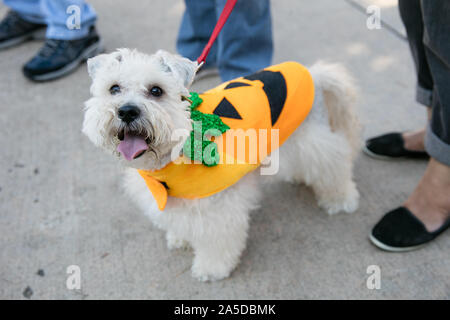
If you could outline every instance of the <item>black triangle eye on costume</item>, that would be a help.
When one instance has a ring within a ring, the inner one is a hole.
[[[281,72],[275,72],[267,70],[264,70],[243,78],[251,81],[258,80],[264,84],[263,89],[266,95],[268,100],[271,113],[271,118],[272,126],[275,124],[279,117],[285,104],[287,97],[287,88],[286,81],[284,77]]]
[[[217,115],[220,117],[224,117],[236,119],[242,119],[242,118],[234,106],[225,98],[224,97],[213,112],[213,114]]]

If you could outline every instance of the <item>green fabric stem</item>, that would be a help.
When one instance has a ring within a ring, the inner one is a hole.
[[[190,134],[190,138],[184,143],[183,150],[184,155],[192,160],[200,162],[204,165],[209,167],[217,165],[220,160],[217,143],[209,140],[204,140],[205,136],[211,136],[218,137],[231,128],[224,123],[223,123],[219,116],[212,114],[206,114],[199,111],[195,110],[203,101],[196,92],[192,92],[189,98],[192,102],[190,107],[191,113],[191,118],[193,121],[193,129]]]

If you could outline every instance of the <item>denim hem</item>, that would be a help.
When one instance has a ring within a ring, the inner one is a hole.
[[[450,145],[441,140],[438,136],[433,133],[431,128],[432,127],[428,126],[426,131],[425,142],[425,148],[428,153],[431,157],[445,165],[450,166]]]
[[[428,89],[423,88],[423,87],[418,84],[416,87],[416,101],[421,104],[427,107],[431,107],[432,103],[433,91]]]
[[[47,27],[46,38],[48,39],[67,40],[75,40],[80,39],[86,37],[89,33],[90,28],[93,24],[84,23],[80,29],[75,29],[71,30],[66,26],[49,26]]]

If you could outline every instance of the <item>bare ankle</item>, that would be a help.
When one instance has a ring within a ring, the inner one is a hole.
[[[413,193],[404,204],[410,211],[424,223],[428,231],[436,231],[450,216],[450,197],[447,196],[450,194],[450,167],[442,164],[433,159],[431,159],[426,171]]]
[[[402,135],[404,142],[404,148],[411,151],[425,151],[424,138],[425,140],[425,129],[424,129],[412,132],[407,132]]]

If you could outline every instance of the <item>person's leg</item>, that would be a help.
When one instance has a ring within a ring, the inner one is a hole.
[[[440,163],[432,158],[429,163],[426,171],[413,192],[407,200],[405,201],[404,206],[410,210],[420,221],[422,221],[428,231],[431,232],[435,231],[441,227],[450,216],[450,166]]]
[[[426,171],[413,192],[401,207],[386,214],[373,229],[370,238],[374,244],[383,249],[394,251],[402,251],[415,249],[428,242],[450,227],[450,94],[447,89],[450,83],[450,43],[448,39],[450,32],[450,2],[442,0],[430,1],[421,0],[420,4],[424,23],[424,40],[426,56],[433,80],[433,93],[431,105],[433,111],[432,118],[426,132],[425,141],[425,149],[431,157]]]
[[[214,0],[185,0],[186,9],[185,10],[180,27],[176,45],[178,53],[194,61],[199,57],[203,49],[207,43],[214,28],[217,20]],[[212,67],[216,65],[217,53],[217,43],[215,43],[212,48],[206,60],[204,68]]]
[[[419,103],[425,106],[429,107],[431,106],[433,86],[433,81],[427,59],[423,42],[424,30],[424,22],[422,16],[421,5],[420,0],[399,0],[399,10],[401,18],[406,30],[409,44],[417,73],[417,87],[416,98]]]
[[[424,39],[426,55],[434,82],[434,87],[432,103],[433,114],[425,136],[425,149],[433,159],[430,163],[426,172],[413,194],[409,198],[405,205],[417,216],[423,221],[429,230],[434,230],[441,226],[450,215],[450,92],[448,88],[450,84],[450,43],[449,39],[450,31],[450,2],[442,0],[435,1],[421,1],[425,27]]]
[[[428,119],[431,119],[431,106],[433,87],[433,81],[425,52],[425,48],[423,43],[424,27],[420,0],[399,0],[399,12],[407,33],[408,40],[416,70],[417,75],[416,98],[417,102],[427,107]],[[407,150],[422,151],[425,149],[424,145],[425,127],[416,131],[403,133],[404,146]]]
[[[34,23],[41,24],[46,24],[45,16],[42,10],[41,0],[3,0],[4,4],[12,10],[18,13],[20,17],[27,21]]]
[[[218,66],[222,80],[226,81],[237,77],[250,74],[270,65],[272,60],[273,50],[271,21],[270,4],[270,0],[247,0],[243,1],[238,1],[235,7],[223,29],[218,39]],[[227,0],[216,0],[217,5],[216,10],[217,16],[221,13]]]
[[[46,20],[48,26],[46,36],[48,39],[69,40],[73,40],[83,38],[87,36],[91,27],[95,24],[96,18],[96,14],[93,8],[83,0],[41,0],[42,4],[42,12],[44,13]],[[71,29],[67,26],[67,22],[73,14],[77,14],[78,11],[80,14],[80,23],[79,28],[75,28]]]
[[[424,25],[421,8],[421,0],[399,0],[399,12],[405,27],[410,48],[415,66],[417,79],[416,92],[416,100],[421,104],[427,107],[428,119],[430,121],[432,112],[431,104],[434,85],[427,59],[423,42],[424,30]],[[425,138],[426,124],[423,127],[417,130],[409,132],[392,132],[368,139],[363,147],[363,151],[370,156],[377,158],[392,159],[404,157],[404,158],[423,159],[430,157],[425,151],[424,142]]]
[[[430,125],[427,131],[426,142],[426,148],[432,157],[444,164],[450,166],[450,89],[449,91],[450,80],[450,1],[439,0],[437,1],[422,1],[422,6],[424,17],[425,27],[424,42],[426,46],[426,53],[435,85],[433,95],[433,100],[432,104],[433,114]]]

